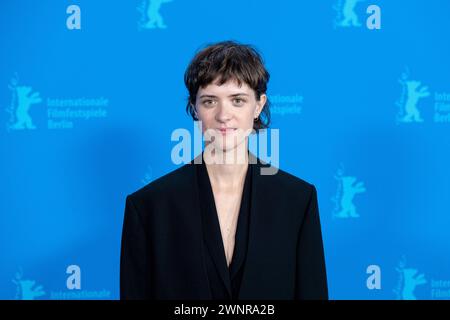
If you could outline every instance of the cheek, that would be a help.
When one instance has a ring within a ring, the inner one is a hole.
[[[209,114],[206,109],[199,107],[197,107],[197,115],[199,119],[199,120],[206,121],[210,117]]]
[[[240,125],[246,128],[252,128],[253,126],[253,111],[249,110],[250,111],[246,110],[245,113],[242,113],[239,118],[240,120]]]
[[[214,115],[210,112],[204,110],[199,112],[198,113],[198,120],[202,122],[202,126],[203,132],[208,128],[210,128],[214,126]]]

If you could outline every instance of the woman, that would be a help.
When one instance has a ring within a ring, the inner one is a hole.
[[[187,111],[199,122],[205,141],[205,150],[191,162],[154,181],[127,197],[122,237],[120,283],[120,299],[328,299],[326,273],[316,190],[314,186],[294,176],[263,163],[254,155],[248,152],[248,136],[251,131],[267,128],[270,120],[269,103],[266,92],[269,75],[258,52],[250,46],[230,41],[225,41],[208,46],[196,54],[185,72],[185,83],[189,93]]]

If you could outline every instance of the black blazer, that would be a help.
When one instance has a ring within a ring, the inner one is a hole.
[[[120,299],[212,299],[205,263],[205,250],[196,172],[196,165],[191,162],[150,183],[139,190],[127,196],[126,201],[122,238],[120,269]],[[247,255],[243,271],[239,294],[239,299],[328,299],[327,279],[316,190],[314,186],[301,179],[281,170],[273,175],[261,175],[261,169],[271,167],[257,159],[257,163],[252,164],[251,209]]]

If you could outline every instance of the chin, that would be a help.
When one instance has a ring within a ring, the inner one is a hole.
[[[242,141],[226,143],[219,146],[217,147],[224,152],[236,152],[243,151],[243,148],[241,148],[245,146],[245,144],[243,140]],[[246,151],[245,149],[244,151]]]

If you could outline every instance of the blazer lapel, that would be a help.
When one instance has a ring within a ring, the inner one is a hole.
[[[248,168],[248,171],[245,179],[239,212],[236,234],[235,235],[235,244],[232,261],[230,267],[230,278],[234,279],[238,273],[240,269],[244,263],[246,255],[248,244],[248,229],[250,221],[250,217],[249,207],[251,207],[251,192],[249,195],[249,191],[251,191],[251,184],[253,169],[254,165],[250,164]]]
[[[271,207],[267,202],[267,196],[266,192],[270,192],[270,190],[265,190],[264,176],[261,175],[261,169],[265,167],[270,167],[270,165],[264,163],[258,158],[251,154],[255,162],[252,172],[252,180],[250,221],[248,241],[248,248],[239,294],[239,299],[252,299],[258,289],[258,284],[262,282],[267,283],[271,280],[262,278],[264,273],[264,267],[261,263],[261,257],[265,257],[264,246],[264,240],[265,226],[272,224],[266,208]]]
[[[210,254],[222,281],[230,297],[232,293],[231,288],[231,283],[229,271],[227,266],[218,218],[214,217],[217,211],[215,206],[214,197],[207,172],[204,162],[201,164],[196,165],[199,177],[198,182],[201,189],[205,194],[200,195],[201,201],[201,209],[203,225],[203,231],[207,248]]]

